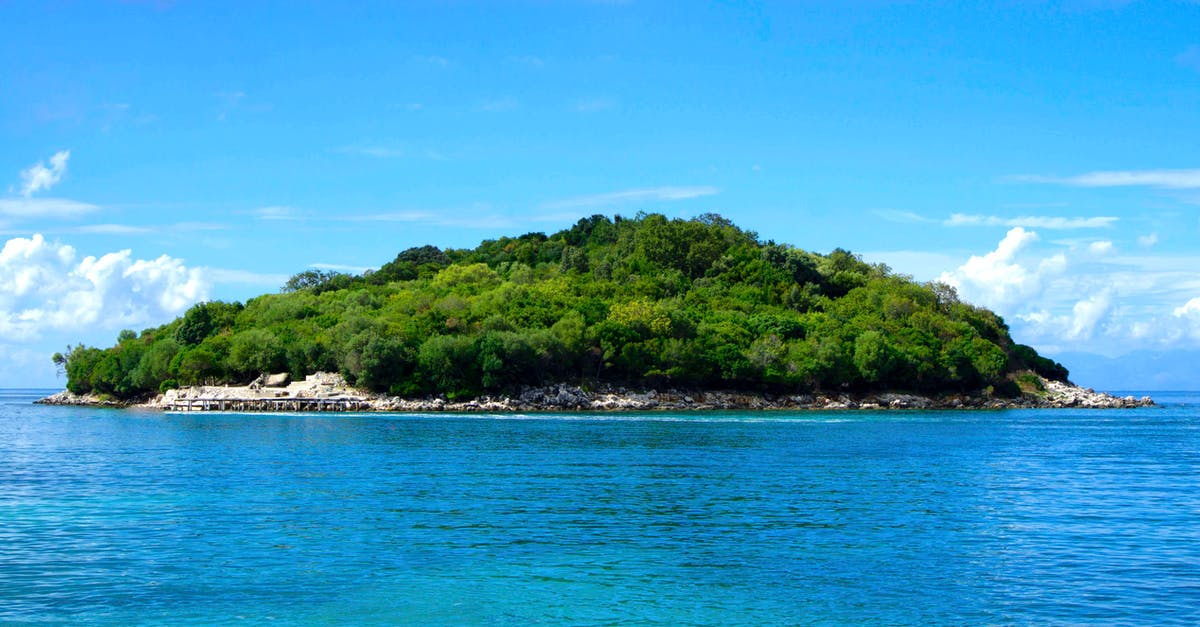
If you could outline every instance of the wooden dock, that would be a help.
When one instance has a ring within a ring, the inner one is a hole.
[[[218,411],[241,412],[340,412],[369,410],[371,407],[367,400],[355,397],[333,397],[329,398],[266,398],[246,399],[198,398],[176,399],[166,407],[166,411],[183,412],[209,412]]]

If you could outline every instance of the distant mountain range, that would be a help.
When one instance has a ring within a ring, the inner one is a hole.
[[[1107,391],[1150,391],[1159,390],[1200,391],[1200,350],[1179,350],[1175,351],[1138,351],[1120,357],[1112,358],[1086,353],[1061,353],[1054,357],[1069,368],[1071,381],[1081,386]]]

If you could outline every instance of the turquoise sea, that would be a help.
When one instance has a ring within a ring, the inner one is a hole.
[[[1109,624],[1194,625],[1200,622],[1200,394],[1155,394],[1164,407],[1138,410],[1074,411],[611,414],[497,416],[326,414],[178,414],[34,406],[28,403],[46,391],[0,391],[0,623],[177,624],[463,624],[858,625]]]

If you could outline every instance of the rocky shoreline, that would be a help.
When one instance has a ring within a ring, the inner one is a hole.
[[[577,411],[802,410],[959,409],[1076,408],[1127,408],[1155,406],[1151,398],[1120,397],[1042,378],[1043,392],[1004,399],[983,394],[949,394],[930,396],[906,393],[868,393],[760,394],[736,391],[692,390],[641,390],[610,386],[589,390],[565,384],[526,388],[514,396],[487,396],[465,401],[453,401],[438,397],[410,398],[372,394],[347,386],[338,374],[319,373],[293,383],[278,375],[262,378],[248,386],[199,386],[172,390],[139,403],[124,403],[93,395],[75,395],[67,390],[35,402],[41,404],[104,407],[138,407],[164,411],[226,409],[241,411],[302,410],[313,407],[331,410],[390,412],[507,413]]]

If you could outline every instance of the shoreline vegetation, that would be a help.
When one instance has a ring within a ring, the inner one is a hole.
[[[280,291],[241,302],[200,302],[171,323],[137,332],[125,329],[110,348],[77,345],[51,358],[67,378],[66,393],[47,398],[45,403],[182,408],[211,407],[348,408],[388,411],[546,411],[569,410],[1016,407],[1071,406],[1124,407],[1151,403],[1099,394],[1070,385],[1067,368],[1014,341],[1004,320],[989,310],[962,302],[951,285],[917,282],[840,248],[824,255],[763,239],[713,213],[686,220],[641,213],[632,218],[593,215],[562,231],[486,240],[473,249],[408,248],[378,269],[355,275],[309,269],[290,278]]]
[[[1103,409],[1148,407],[1156,405],[1150,397],[1117,396],[1043,378],[1041,389],[1015,398],[999,398],[983,394],[946,394],[934,396],[894,392],[823,394],[756,394],[747,392],[712,390],[633,390],[622,387],[603,386],[589,390],[565,384],[526,388],[516,395],[487,396],[463,401],[450,401],[443,397],[407,398],[375,394],[348,386],[337,373],[316,373],[302,381],[290,382],[286,374],[261,377],[248,386],[200,386],[174,389],[142,401],[120,401],[95,395],[77,395],[67,390],[39,400],[37,404],[106,407],[130,407],[166,411],[334,411],[488,413],[607,411],[797,410],[819,410],[1085,408]]]

